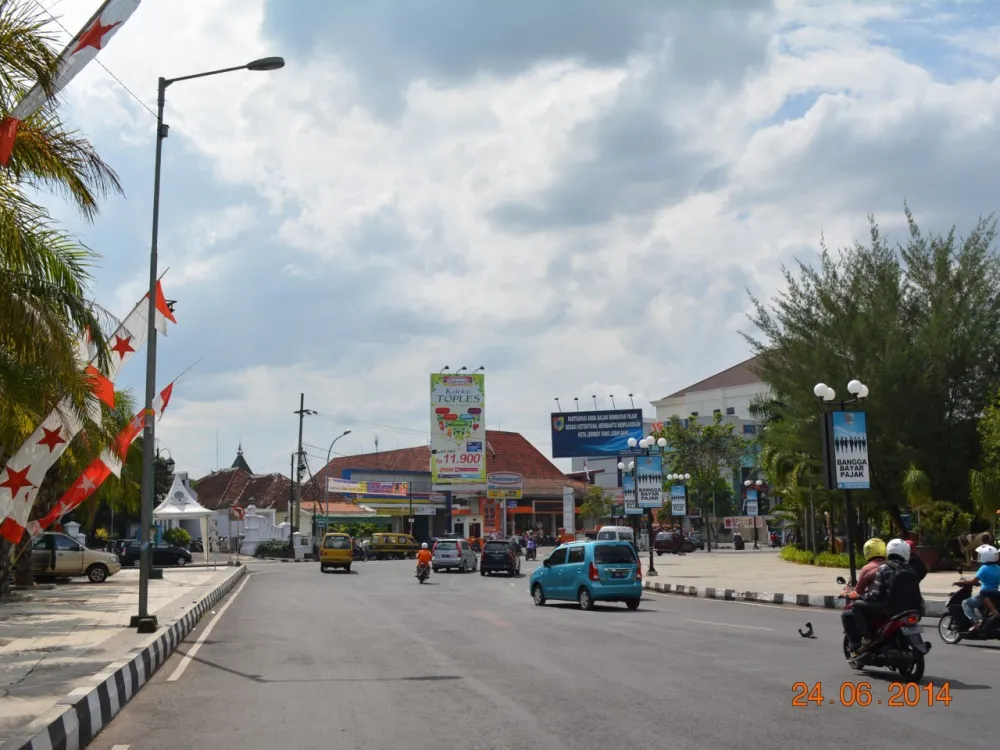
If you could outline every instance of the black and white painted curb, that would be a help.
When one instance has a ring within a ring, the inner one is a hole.
[[[830,609],[843,609],[843,600],[835,595],[812,595],[743,591],[713,587],[698,587],[644,580],[643,589],[658,593],[684,595],[719,600]],[[940,617],[945,611],[945,602],[933,600],[926,600],[926,617]]]
[[[78,750],[87,746],[93,739],[122,709],[149,680],[197,624],[203,614],[220,601],[247,573],[246,567],[240,567],[236,572],[198,602],[179,619],[174,622],[130,659],[111,664],[96,677],[102,680],[95,685],[78,688],[61,701],[62,712],[56,715],[32,737],[18,746],[19,750]]]

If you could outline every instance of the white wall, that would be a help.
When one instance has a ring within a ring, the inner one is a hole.
[[[749,407],[752,400],[767,394],[769,389],[765,383],[756,383],[746,385],[689,393],[682,396],[652,402],[656,410],[656,418],[662,422],[674,416],[685,418],[697,411],[699,417],[711,417],[717,408],[723,415],[727,417],[727,409],[731,407],[734,411],[733,417],[744,420],[751,420]]]

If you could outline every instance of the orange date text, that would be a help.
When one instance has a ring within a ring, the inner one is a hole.
[[[792,685],[793,698],[790,704],[794,707],[817,707],[825,705],[856,706],[865,707],[875,705],[884,705],[890,707],[949,706],[952,700],[949,682],[938,685],[895,682],[889,683],[885,695],[881,695],[881,690],[874,692],[870,682],[832,684],[797,682]]]

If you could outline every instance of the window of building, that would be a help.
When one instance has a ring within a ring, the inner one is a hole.
[[[713,415],[720,415],[721,413],[721,409],[714,409],[713,411]]]
[[[735,408],[733,407],[727,407],[726,410],[726,414],[729,415],[735,415]]]
[[[696,411],[692,411],[690,416],[693,417],[698,417],[699,415],[700,414]]]

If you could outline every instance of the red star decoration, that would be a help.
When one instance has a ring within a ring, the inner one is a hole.
[[[61,436],[59,427],[53,430],[43,427],[44,437],[38,441],[38,445],[44,445],[50,449],[50,453],[52,453],[58,445],[66,442]]]
[[[115,334],[115,345],[110,348],[119,354],[121,360],[123,360],[125,355],[130,352],[135,352],[134,348],[130,345],[131,337],[127,337],[123,338]]]
[[[0,482],[0,487],[6,487],[10,490],[12,498],[16,498],[22,488],[35,486],[27,479],[27,475],[31,468],[30,465],[19,471],[7,467],[7,478],[4,482]]]
[[[99,18],[89,29],[82,34],[76,46],[73,50],[72,55],[88,47],[92,47],[97,50],[102,49],[103,37],[111,30],[120,24],[120,22],[116,22],[106,26],[102,25]]]

